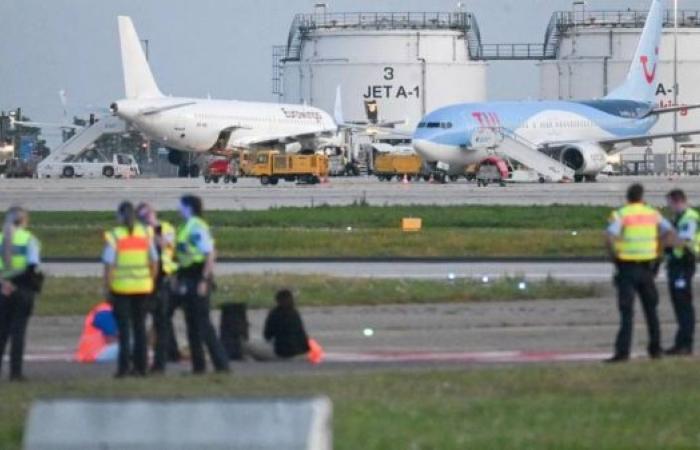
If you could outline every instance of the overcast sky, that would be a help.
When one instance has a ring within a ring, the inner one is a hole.
[[[151,62],[159,85],[165,93],[186,96],[207,96],[248,100],[271,101],[271,47],[285,42],[293,16],[299,12],[311,12],[314,0],[0,0],[0,110],[20,106],[35,120],[56,121],[61,119],[62,111],[57,92],[62,88],[67,92],[70,113],[81,113],[90,105],[104,107],[123,95],[123,90],[116,20],[117,15],[132,15],[141,38],[150,40]],[[552,11],[571,8],[571,0],[466,0],[467,9],[477,14],[484,42],[541,42]],[[519,74],[517,81],[512,78],[513,66],[500,64],[491,66],[489,78],[489,95],[494,99],[535,97],[538,91],[536,70],[531,63],[515,63]],[[332,11],[454,11],[457,0],[326,0]],[[648,9],[649,0],[588,0],[588,9]],[[700,0],[679,0],[682,8],[700,8]]]

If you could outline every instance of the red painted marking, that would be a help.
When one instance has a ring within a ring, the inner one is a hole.
[[[651,85],[654,81],[656,76],[657,68],[658,65],[657,62],[654,63],[653,70],[650,71],[648,66],[649,62],[649,57],[646,55],[644,55],[639,58],[643,67],[644,76],[645,76],[647,83]],[[660,49],[656,48],[655,52],[657,56]]]

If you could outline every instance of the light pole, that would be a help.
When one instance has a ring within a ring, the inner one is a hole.
[[[674,59],[673,74],[674,82],[673,86],[674,100],[674,106],[678,106],[679,102],[679,93],[678,70],[678,25],[679,27],[678,18],[678,0],[674,0]],[[674,165],[674,172],[678,173],[679,169],[678,152],[678,142],[674,139],[673,153]],[[678,133],[678,112],[674,112],[673,117],[673,129],[674,133]]]

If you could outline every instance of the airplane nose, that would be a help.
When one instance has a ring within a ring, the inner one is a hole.
[[[414,138],[412,142],[413,146],[417,153],[421,154],[423,156],[427,159],[430,160],[434,159],[434,155],[435,145],[426,139],[419,139]]]

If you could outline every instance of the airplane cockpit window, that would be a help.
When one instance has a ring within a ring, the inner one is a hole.
[[[417,127],[418,128],[424,128],[426,127],[426,123],[424,122],[420,122]]]
[[[441,128],[441,123],[439,122],[428,122],[427,124],[427,128]]]

